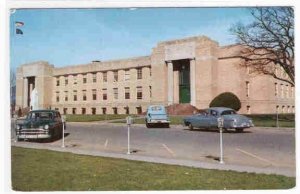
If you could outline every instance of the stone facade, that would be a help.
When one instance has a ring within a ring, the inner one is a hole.
[[[169,105],[181,103],[189,103],[200,109],[207,108],[212,99],[223,92],[231,92],[238,96],[242,103],[241,113],[251,114],[272,113],[290,113],[294,112],[294,88],[269,76],[252,74],[251,69],[239,66],[239,59],[228,59],[228,57],[240,51],[240,47],[236,45],[221,47],[214,41],[204,36],[200,36],[177,40],[160,42],[152,51],[150,56],[102,62],[94,61],[88,64],[57,68],[43,61],[23,65],[18,68],[17,75],[16,106],[24,108],[29,106],[31,90],[36,87],[39,95],[39,108],[56,108],[64,114],[134,114],[144,112],[149,104],[157,104]],[[278,73],[283,72],[279,67]]]

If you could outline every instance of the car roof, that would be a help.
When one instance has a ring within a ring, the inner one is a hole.
[[[30,111],[31,113],[38,112],[48,112],[55,113],[60,112],[56,110],[44,109],[40,109],[42,110],[34,110]]]
[[[228,110],[233,110],[233,109],[226,107],[211,107],[207,109],[210,110],[214,110],[220,112]]]

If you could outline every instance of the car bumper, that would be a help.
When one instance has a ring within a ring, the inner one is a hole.
[[[170,121],[166,120],[150,120],[152,121],[147,121],[147,123],[152,124],[166,123],[170,123]]]
[[[16,136],[20,139],[46,139],[51,138],[51,135],[47,134],[29,134],[31,135],[27,134],[20,134],[22,135],[18,135]]]
[[[23,129],[19,131],[18,130],[16,134],[18,138],[23,139],[44,139],[51,138],[51,134],[49,134],[49,130],[41,129]]]

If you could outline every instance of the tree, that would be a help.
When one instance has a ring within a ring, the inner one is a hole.
[[[238,56],[232,56],[235,58],[241,58],[241,65],[249,67],[255,72],[262,74],[269,75],[276,79],[290,83],[293,87],[295,84],[294,51],[294,11],[292,7],[261,7],[259,8],[254,8],[250,9],[251,14],[255,20],[251,23],[246,25],[239,23],[235,25],[230,29],[233,34],[236,35],[238,43],[242,45],[242,49]],[[287,76],[283,76],[278,73],[278,67],[282,68],[286,75]]]
[[[238,97],[234,94],[230,92],[224,92],[215,97],[211,102],[209,106],[210,107],[224,107],[231,108],[237,111],[241,108],[241,103]]]

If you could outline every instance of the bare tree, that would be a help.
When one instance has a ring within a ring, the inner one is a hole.
[[[255,72],[272,76],[276,79],[287,82],[294,86],[295,82],[294,53],[294,11],[292,7],[261,7],[257,8],[251,8],[250,11],[254,19],[252,23],[245,25],[239,23],[230,28],[231,32],[237,36],[237,41],[243,48],[238,56],[233,56],[233,58],[239,58],[243,59],[241,65],[248,66]],[[287,75],[283,76],[278,73],[278,67],[281,67]]]

